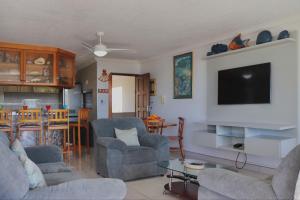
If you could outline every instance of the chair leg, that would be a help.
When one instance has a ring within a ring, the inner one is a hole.
[[[67,131],[63,130],[63,150],[65,153],[66,149],[66,132]]]
[[[67,131],[67,143],[68,141],[67,148],[69,154],[70,152],[70,135],[69,128],[65,131]]]
[[[43,143],[43,134],[42,136],[43,133],[41,128],[38,133],[39,139],[39,145],[42,145]]]
[[[80,126],[78,126],[78,147],[79,155],[81,158],[81,133]]]
[[[76,152],[77,149],[76,144],[76,134],[75,136],[76,132],[76,128],[74,127],[72,127],[73,133],[72,132],[73,136],[73,152]]]
[[[89,126],[86,126],[86,141],[87,153],[90,154],[90,139],[89,130]]]
[[[11,127],[10,134],[10,142],[13,143],[14,136],[13,135],[13,129]]]
[[[179,144],[180,152],[182,159],[185,159],[185,156],[183,146],[183,140],[179,139]]]

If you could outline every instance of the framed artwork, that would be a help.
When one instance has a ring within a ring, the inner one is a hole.
[[[173,60],[174,70],[174,99],[177,99],[192,98],[192,86],[193,66],[193,54],[194,53],[191,52],[183,54],[175,56],[174,56]]]
[[[150,79],[150,96],[156,96],[156,79]]]

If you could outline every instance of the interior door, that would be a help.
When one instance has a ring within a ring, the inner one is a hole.
[[[150,93],[149,95],[150,89],[150,74],[148,73],[146,74],[136,76],[136,82],[135,80],[136,88],[136,117],[143,119],[145,119],[148,117],[149,113],[149,107]]]

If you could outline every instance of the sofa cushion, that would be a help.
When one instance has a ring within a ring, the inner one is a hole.
[[[7,136],[7,134],[0,131],[0,143],[1,141],[4,145],[9,146],[10,144],[10,142]]]
[[[4,139],[4,144],[3,142],[3,138],[1,135],[2,139],[0,142],[0,162],[1,160],[0,169],[0,199],[20,199],[26,194],[29,189],[29,183],[24,169],[21,163],[15,153],[10,150]]]
[[[157,160],[156,154],[154,149],[150,147],[140,146],[128,146],[127,151],[124,155],[124,159],[123,160],[124,164],[136,164],[143,163],[152,162]]]
[[[100,178],[96,179],[85,179],[77,180],[60,184],[59,185],[42,188],[28,192],[23,200],[60,200],[65,199],[80,200],[84,199],[95,200],[103,199],[108,200],[115,200],[124,199],[127,191],[125,183],[123,181],[116,179],[105,179]]]
[[[273,177],[272,181],[272,185],[278,199],[293,199],[293,197],[298,176],[300,167],[300,145],[299,145],[293,149],[282,161],[277,170],[277,172]]]
[[[137,129],[135,128],[123,130],[115,128],[115,130],[116,138],[120,139],[122,141],[128,146],[140,146],[139,139],[138,141]]]
[[[53,185],[55,185],[70,181],[76,180],[81,178],[81,176],[77,173],[72,171],[70,172],[66,172],[54,173],[50,173],[44,174],[44,177],[46,182],[48,186]]]
[[[71,172],[71,169],[69,167],[68,168],[64,162],[57,162],[53,163],[41,163],[36,165],[39,167],[43,174],[52,173],[69,172]]]
[[[253,177],[247,176],[221,168],[207,168],[199,171],[198,179],[200,186],[204,187],[221,195],[232,199],[255,200],[273,200],[277,199],[271,185],[265,182],[260,180]]]

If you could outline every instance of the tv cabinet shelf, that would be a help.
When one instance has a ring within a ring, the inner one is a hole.
[[[198,134],[197,139],[199,145],[202,146],[215,148],[219,149],[245,153],[254,155],[281,158],[285,156],[288,152],[296,146],[296,136],[292,133],[296,126],[291,124],[280,124],[258,123],[225,122],[215,121],[213,122],[211,121],[206,123],[207,131],[202,131]],[[242,143],[244,145],[243,148],[234,148],[233,145],[238,143]]]
[[[203,58],[207,60],[212,59],[218,57],[234,54],[244,52],[267,47],[277,45],[288,43],[295,43],[296,41],[296,39],[292,38],[285,38],[287,39],[277,40],[270,42],[258,45],[255,45],[247,47],[240,49],[234,50],[230,50],[226,52],[213,55],[209,56],[205,56],[207,57]]]

